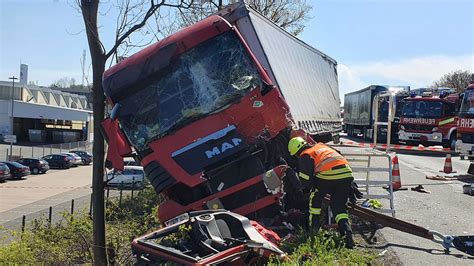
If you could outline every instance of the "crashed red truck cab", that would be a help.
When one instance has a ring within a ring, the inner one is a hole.
[[[453,93],[446,95],[431,95],[431,93],[427,96],[414,96],[404,99],[400,118],[399,133],[399,141],[412,145],[422,144],[426,146],[433,145],[444,145],[442,147],[454,149],[456,140],[458,112],[460,101],[459,94]]]
[[[279,162],[271,163],[265,168],[262,148],[257,143],[280,140],[282,144],[287,142],[291,125],[289,109],[281,95],[235,29],[221,17],[212,16],[146,49],[108,70],[104,76],[105,91],[117,112],[117,120],[104,122],[106,125],[119,122],[121,128],[115,127],[117,135],[125,134],[125,146],[133,146],[148,178],[158,193],[165,193],[168,200],[159,207],[158,216],[161,221],[166,221],[178,215],[191,210],[227,208],[246,215],[279,202],[279,197],[268,193],[263,183],[262,174],[277,168]],[[118,153],[113,161],[120,162],[125,154]],[[106,131],[109,138],[115,133]],[[274,153],[266,156],[282,156]],[[265,158],[273,161],[279,158]]]
[[[302,42],[276,26],[259,14],[238,3],[221,14],[209,17],[174,34],[122,61],[105,72],[103,83],[105,92],[112,107],[111,117],[103,123],[103,130],[109,141],[108,157],[114,168],[122,168],[122,157],[129,155],[133,151],[157,193],[163,193],[167,200],[159,207],[158,214],[160,221],[165,222],[183,213],[194,210],[224,208],[247,216],[272,217],[282,209],[282,197],[285,193],[287,198],[297,196],[291,189],[298,183],[294,174],[283,192],[283,176],[288,175],[287,164],[293,159],[288,155],[287,144],[292,135],[309,133],[314,136],[336,136],[341,129],[337,80],[336,62],[326,55]],[[307,72],[300,73],[303,66]],[[279,59],[286,56],[285,62]]]

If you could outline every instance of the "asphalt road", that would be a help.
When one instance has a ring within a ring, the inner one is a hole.
[[[69,205],[72,199],[77,199],[91,195],[92,165],[88,166],[80,166],[64,170],[58,170],[52,169],[45,174],[34,175],[30,175],[21,180],[8,180],[4,183],[0,183],[0,224],[20,218],[24,215],[30,215],[42,210],[47,210],[50,206],[54,206],[67,202]]]
[[[455,235],[474,235],[474,197],[462,193],[462,185],[474,182],[473,178],[460,180],[440,181],[425,178],[433,175],[466,177],[469,161],[461,161],[459,157],[453,157],[453,167],[457,173],[447,175],[438,171],[444,168],[445,154],[418,152],[419,153],[404,154],[398,153],[402,186],[409,189],[394,192],[394,199],[397,218],[413,223],[444,234]],[[441,245],[428,240],[417,237],[388,228],[381,230],[388,243],[387,248],[392,249],[399,257],[401,262],[406,265],[474,265],[474,257],[466,256],[453,248],[451,254],[445,254]],[[410,190],[419,184],[432,193],[422,193]],[[368,152],[368,149],[354,148],[344,148],[343,152],[351,152],[355,150]]]

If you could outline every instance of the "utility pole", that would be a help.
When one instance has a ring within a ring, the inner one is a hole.
[[[13,136],[14,134],[14,113],[13,115],[14,109],[14,90],[15,80],[19,79],[14,76],[13,76],[8,78],[12,80],[11,103],[11,131]],[[12,150],[13,142],[10,142],[10,161],[12,158]]]

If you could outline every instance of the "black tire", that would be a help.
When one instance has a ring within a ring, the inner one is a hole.
[[[38,168],[33,168],[32,171],[33,174],[39,174],[40,172]]]

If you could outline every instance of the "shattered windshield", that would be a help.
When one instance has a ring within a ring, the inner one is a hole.
[[[137,92],[120,102],[121,106],[119,120],[122,128],[134,146],[141,150],[145,149],[150,140],[164,135],[169,131],[183,126],[198,118],[217,110],[240,98],[255,86],[260,86],[259,74],[254,64],[235,32],[229,31],[204,42],[200,44],[181,55],[166,69],[156,74],[148,80],[129,89]]]
[[[442,117],[443,113],[443,103],[436,101],[406,101],[403,106],[402,115],[404,117],[437,118]]]
[[[460,112],[463,113],[467,113],[474,114],[474,90],[466,90],[464,94],[464,95],[460,109]]]

